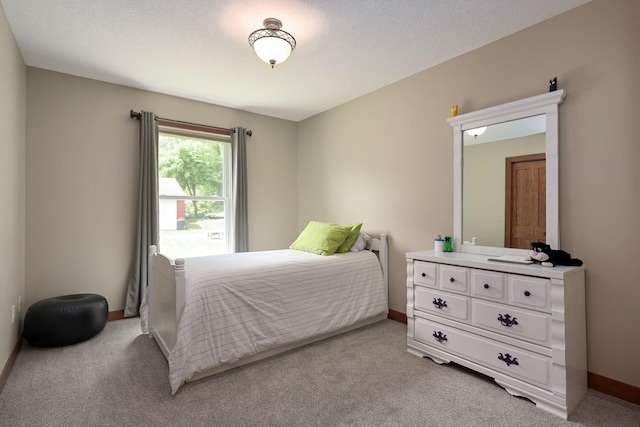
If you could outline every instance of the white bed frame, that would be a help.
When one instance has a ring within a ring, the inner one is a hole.
[[[186,287],[185,274],[185,263],[184,259],[173,260],[159,253],[156,246],[152,245],[148,251],[148,291],[147,295],[149,331],[167,359],[176,342],[177,327],[184,308]],[[386,319],[389,313],[384,313],[329,333],[313,337],[308,339],[287,344],[243,358],[231,364],[224,364],[197,374],[188,381],[192,381],[287,351],[314,342],[371,324]],[[376,252],[382,269],[385,291],[388,296],[388,250],[387,237],[384,233],[378,238],[372,238],[366,249]]]

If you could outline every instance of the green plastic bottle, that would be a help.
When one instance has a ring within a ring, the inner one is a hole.
[[[452,239],[452,237],[450,236],[445,236],[444,239],[443,252],[453,252]]]

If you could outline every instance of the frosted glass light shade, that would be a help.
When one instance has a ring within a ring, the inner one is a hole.
[[[256,54],[261,60],[272,65],[284,62],[289,56],[292,51],[292,47],[287,41],[278,37],[270,36],[259,39],[255,41],[253,47]]]
[[[271,64],[272,68],[277,64],[284,62],[289,56],[296,46],[296,40],[292,35],[285,31],[281,30],[282,24],[278,19],[272,18],[267,18],[262,22],[266,27],[255,31],[250,34],[248,39],[249,43],[253,48],[258,57],[265,62]]]
[[[476,137],[481,135],[487,130],[487,126],[485,126],[481,127],[467,130],[465,132],[470,135]]]

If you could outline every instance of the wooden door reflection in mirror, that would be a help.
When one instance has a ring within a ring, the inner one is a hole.
[[[527,249],[531,248],[531,242],[537,241],[546,242],[546,162],[544,153],[524,156],[510,157],[506,159],[505,171],[505,247]]]

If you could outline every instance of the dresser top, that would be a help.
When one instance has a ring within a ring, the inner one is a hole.
[[[452,252],[437,253],[431,249],[430,251],[418,251],[405,253],[408,260],[409,259],[474,268],[533,276],[539,277],[563,279],[569,275],[583,270],[585,266],[577,267],[562,266],[550,267],[544,267],[538,263],[530,264],[519,264],[510,262],[494,261],[488,259],[493,257],[489,255]]]

